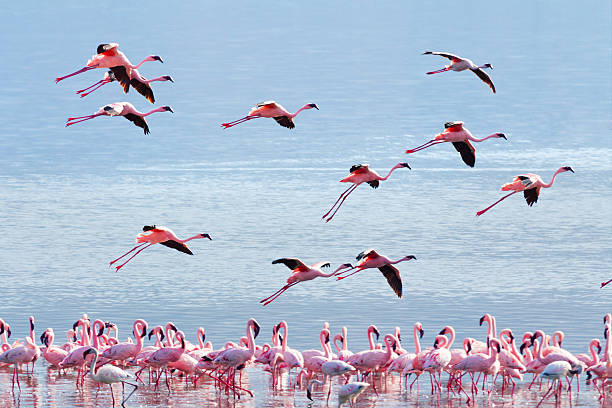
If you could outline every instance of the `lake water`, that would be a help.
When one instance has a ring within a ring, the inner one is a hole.
[[[564,346],[573,352],[585,352],[589,339],[602,336],[602,315],[612,310],[612,288],[598,289],[601,282],[612,278],[611,95],[611,3],[543,2],[445,2],[247,3],[149,2],[143,5],[72,2],[3,5],[2,94],[0,213],[4,239],[0,252],[3,294],[0,316],[12,325],[15,338],[26,335],[28,315],[36,316],[38,334],[48,326],[63,334],[82,313],[119,324],[123,339],[137,317],[154,325],[172,321],[194,341],[196,328],[203,325],[215,347],[243,335],[247,319],[254,316],[263,327],[261,342],[269,340],[272,324],[289,321],[291,346],[302,349],[316,347],[322,322],[330,321],[334,334],[347,325],[351,350],[366,348],[365,327],[375,323],[383,334],[400,325],[409,346],[412,323],[422,321],[427,345],[446,323],[454,326],[459,337],[485,338],[477,320],[486,312],[496,315],[499,329],[565,331]],[[158,106],[171,105],[175,112],[149,116],[150,136],[124,119],[103,117],[65,129],[66,117],[88,115],[109,102],[130,101],[142,112],[153,108],[137,93],[124,94],[112,83],[81,100],[74,92],[103,78],[103,70],[94,70],[55,84],[54,78],[80,69],[102,42],[117,42],[134,63],[152,53],[162,56],[164,64],[148,62],[140,70],[147,77],[171,74],[176,82],[153,83]],[[398,265],[404,280],[404,297],[398,300],[377,271],[370,269],[341,282],[321,279],[296,285],[265,309],[257,302],[283,285],[289,271],[271,260],[297,256],[309,264],[325,259],[338,266],[368,247],[394,259],[413,254],[419,259]],[[110,406],[107,389],[95,397],[95,386],[77,393],[71,376],[58,378],[42,363],[19,395],[10,393],[10,371],[0,370],[0,400],[3,406]],[[145,224],[167,225],[182,238],[206,231],[214,240],[191,242],[195,258],[155,245],[116,273],[107,263],[132,247],[135,236]],[[403,152],[432,138],[449,120],[462,120],[476,138],[502,131],[509,140],[493,139],[476,145],[476,168],[467,168],[451,145],[443,144],[409,156]],[[329,225],[320,218],[346,186],[337,183],[353,164],[366,162],[383,174],[400,160],[409,162],[413,170],[399,169],[377,190],[359,186]],[[562,173],[531,209],[518,194],[478,219],[473,214],[500,198],[499,186],[522,172],[540,173],[546,181],[559,166],[571,165],[576,173]],[[178,384],[172,396],[144,389],[135,394],[129,405],[146,407],[235,402],[207,387],[183,391]],[[321,109],[302,112],[291,131],[266,118],[223,130],[219,124],[243,117],[256,102],[273,99],[292,111],[311,101]],[[305,405],[304,391],[270,391],[268,375],[254,369],[248,373],[256,398],[242,398],[235,406]],[[449,51],[495,67],[489,73],[498,91],[494,94],[470,72],[424,75],[445,65],[445,58],[420,55],[427,50]],[[359,406],[429,405],[426,380],[419,396],[402,393],[392,382],[378,398],[371,391],[360,398]],[[539,394],[521,393],[512,398],[494,395],[490,403],[511,406],[536,405]],[[582,386],[575,406],[598,406],[595,394]],[[461,406],[459,398],[446,402]]]

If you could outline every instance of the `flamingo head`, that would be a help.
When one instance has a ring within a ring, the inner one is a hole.
[[[40,337],[41,343],[48,347],[48,341],[47,332],[45,331]]]
[[[173,109],[169,106],[164,106],[161,108],[165,111],[169,111],[173,113],[174,113]]]
[[[153,226],[144,225],[142,231],[143,229],[143,233],[144,232],[156,229],[156,225],[151,225]]]
[[[163,61],[161,57],[156,55],[151,55],[147,57],[146,56],[145,61],[158,61],[162,63],[163,63]]]
[[[254,318],[251,318],[249,321],[249,325],[253,328],[254,336],[256,339],[260,331],[261,327],[258,323]]]
[[[310,109],[314,108],[318,110],[319,110],[319,109],[317,105],[313,103],[310,103],[305,106],[305,109]]]
[[[496,133],[496,135],[498,138],[502,138],[506,140],[507,140],[507,138],[505,134],[501,133],[497,132],[499,133]]]
[[[570,172],[574,173],[574,170],[569,166],[565,166],[561,168],[563,169],[562,170],[563,172],[568,171],[572,171]]]
[[[207,239],[212,240],[211,236],[210,235],[206,233],[202,233],[201,236],[201,238],[209,238]]]
[[[31,316],[29,318],[30,327],[31,331],[34,331],[34,318],[35,317]]]
[[[92,347],[89,348],[83,352],[83,359],[86,359],[87,356],[92,353],[96,352],[96,350]]]
[[[519,349],[521,356],[524,352],[524,349],[529,347],[528,343],[526,342],[524,342],[524,344],[523,342],[519,348]]]
[[[488,68],[493,69],[493,68],[492,64],[488,63],[485,63],[483,66],[483,68]]]
[[[466,349],[466,355],[469,355],[472,350],[471,341],[468,341]]]
[[[173,78],[171,76],[167,75],[165,76],[164,76],[161,78],[165,81],[167,81],[174,82]]]
[[[409,255],[407,256],[406,256],[402,259],[405,260],[416,260],[417,258],[413,255]]]
[[[372,327],[372,331],[376,336],[376,340],[379,340],[380,334],[376,327],[374,326],[370,326]]]

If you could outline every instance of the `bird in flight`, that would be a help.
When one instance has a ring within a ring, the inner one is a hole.
[[[263,117],[264,118],[273,118],[282,126],[291,129],[295,127],[293,120],[301,111],[314,108],[320,110],[315,103],[309,103],[305,105],[293,114],[289,112],[282,106],[274,101],[267,101],[265,102],[259,103],[251,109],[247,116],[234,121],[221,124],[225,129],[250,120]]]
[[[484,70],[485,68],[493,69],[492,65],[488,63],[478,66],[474,64],[471,60],[448,53],[427,51],[422,55],[438,55],[448,59],[452,62],[444,68],[436,71],[427,72],[427,74],[435,74],[451,70],[459,72],[469,69],[491,88],[491,90],[496,94],[495,86],[490,78]]]

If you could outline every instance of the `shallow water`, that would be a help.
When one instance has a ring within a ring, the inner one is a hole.
[[[454,326],[459,337],[485,337],[477,321],[485,311],[496,315],[499,329],[565,331],[568,350],[585,353],[589,339],[602,336],[601,317],[612,309],[610,289],[599,290],[599,283],[611,278],[611,149],[610,3],[510,4],[485,3],[385,4],[358,2],[342,5],[312,1],[307,4],[213,4],[153,2],[137,10],[127,3],[104,7],[73,2],[4,6],[3,87],[0,106],[5,118],[1,134],[0,213],[5,245],[0,248],[3,295],[0,316],[11,324],[16,337],[24,337],[29,314],[36,316],[38,334],[48,326],[61,334],[83,313],[119,324],[122,339],[136,317],[155,325],[171,320],[191,338],[199,325],[207,328],[207,336],[216,346],[242,335],[247,318],[256,317],[268,342],[271,326],[283,318],[290,323],[290,344],[297,348],[316,348],[322,321],[330,321],[333,333],[347,325],[351,350],[366,348],[365,328],[374,322],[383,334],[399,325],[407,334],[415,321],[423,322],[428,343],[446,323]],[[79,69],[100,42],[117,42],[134,62],[151,53],[160,54],[166,63],[146,63],[140,71],[150,77],[171,73],[176,82],[153,84],[158,106],[170,104],[176,112],[151,115],[149,136],[122,118],[100,118],[64,129],[65,118],[91,113],[106,103],[127,100],[143,111],[151,108],[139,94],[124,94],[112,83],[81,100],[74,92],[103,78],[101,69],[54,84],[54,77]],[[419,259],[401,264],[405,296],[399,301],[376,271],[366,271],[340,282],[321,279],[297,285],[265,309],[257,302],[283,285],[288,271],[272,259],[297,256],[309,263],[328,258],[334,268],[370,246],[394,259],[411,254]],[[2,369],[1,398],[11,406],[107,406],[107,393],[75,392],[71,377],[54,379],[40,363],[34,377],[16,402]],[[129,249],[143,224],[169,225],[181,237],[207,231],[214,241],[192,241],[195,258],[153,246],[116,274],[107,263]],[[447,120],[463,120],[475,137],[503,131],[509,138],[478,143],[476,168],[466,168],[451,145],[442,145],[408,156],[403,153],[441,131]],[[531,209],[520,196],[509,199],[478,219],[473,214],[499,198],[499,186],[521,172],[539,172],[546,181],[560,165],[571,165],[577,173],[562,174]],[[413,170],[399,169],[377,190],[360,186],[329,225],[319,219],[344,189],[338,182],[354,163],[367,162],[382,173],[399,161],[408,161]],[[322,109],[301,113],[292,132],[262,118],[224,131],[218,124],[243,116],[254,103],[273,98],[292,111],[312,101]],[[427,49],[453,52],[495,66],[490,74],[499,92],[495,95],[471,73],[423,74],[444,65],[444,58],[419,55]],[[186,402],[229,401],[205,387],[182,392],[179,385],[172,395],[139,390],[130,406],[183,406]],[[256,396],[236,403],[248,406],[305,405],[304,392],[270,392],[267,376],[256,370],[248,372]],[[371,392],[361,398],[360,406],[430,405],[426,391],[417,399],[390,386],[377,400]],[[495,396],[491,403],[525,406],[537,398],[521,392],[511,399]],[[594,405],[594,394],[582,389],[575,404]]]

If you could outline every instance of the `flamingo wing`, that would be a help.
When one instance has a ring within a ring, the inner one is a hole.
[[[98,45],[96,52],[97,54],[101,54],[103,53],[110,56],[116,54],[116,52],[118,45],[117,43],[112,43],[108,44],[102,44]]]
[[[526,188],[530,187],[534,182],[534,180],[528,175],[519,175],[517,176],[516,176],[515,180],[519,180]]]
[[[125,115],[124,116],[124,117],[135,124],[135,125],[144,129],[144,133],[145,135],[150,133],[148,126],[145,119],[143,117],[130,113]]]
[[[528,205],[531,206],[538,201],[539,193],[540,189],[533,187],[535,188],[525,189],[524,192],[524,196]]]
[[[395,266],[388,264],[382,266],[378,268],[382,273],[386,279],[388,283],[394,291],[396,295],[400,298],[402,297],[402,284],[400,272]]]
[[[356,260],[360,260],[367,257],[370,258],[375,258],[379,256],[374,249],[368,249],[364,251],[357,255]]]
[[[142,82],[134,78],[130,79],[130,84],[142,95],[151,103],[155,103],[155,100],[154,95],[152,89],[148,83],[144,82]]]
[[[190,255],[194,255],[190,249],[183,243],[178,242],[173,240],[166,240],[168,241],[160,242],[160,244],[175,249],[179,251]]]
[[[492,81],[488,75],[485,71],[479,68],[478,68],[476,69],[471,69],[471,71],[475,73],[478,77],[490,87],[494,94],[495,93],[496,93],[495,87]]]
[[[273,261],[272,264],[276,264],[281,263],[288,267],[289,269],[293,270],[297,269],[302,270],[307,270],[308,268],[302,261],[296,258],[282,258]]]
[[[444,125],[445,129],[456,127],[462,127],[462,126],[464,122],[462,121],[452,121],[450,122],[446,122]]]
[[[292,118],[285,116],[278,116],[273,118],[282,126],[291,129],[295,128],[295,125],[292,119]]]
[[[110,69],[113,73],[116,80],[120,83],[123,88],[124,92],[126,95],[129,91],[130,83],[130,78],[125,67],[123,66],[117,66],[115,67],[111,67]]]
[[[461,142],[451,142],[455,148],[461,155],[463,161],[470,167],[474,167],[475,161],[475,149],[468,140]]]
[[[449,53],[441,52],[435,52],[427,51],[422,55],[437,55],[448,59],[452,61],[455,60],[461,60],[462,58],[458,56]]]
[[[354,173],[358,174],[365,173],[369,171],[369,165],[367,164],[356,164],[351,167],[349,171],[350,173]]]
[[[379,186],[379,180],[374,180],[370,181],[367,181],[367,185],[368,183],[372,188],[377,189]]]
[[[329,266],[331,266],[330,262],[326,261],[321,261],[312,265],[313,270],[315,268],[331,267]]]
[[[266,102],[261,102],[256,104],[256,107],[259,108],[266,106],[275,106],[277,105],[275,101],[264,101]]]

